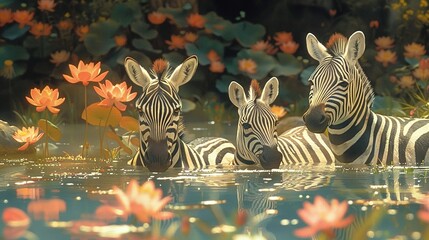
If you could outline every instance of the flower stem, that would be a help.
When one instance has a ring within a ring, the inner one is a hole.
[[[105,120],[104,127],[103,125],[103,130],[100,135],[100,158],[103,158],[103,145],[104,137],[106,130],[107,124],[108,126],[108,121],[110,117],[113,107],[113,105],[112,105],[109,110],[108,114]]]
[[[84,86],[84,94],[85,116],[85,126],[84,135],[84,139],[82,147],[82,152],[81,154],[83,158],[86,158],[87,156],[87,138],[88,120],[87,102],[87,86]]]
[[[46,110],[44,114],[45,116],[45,126],[46,132],[45,136],[44,151],[44,158],[48,158],[49,153],[48,144],[49,137],[48,128],[49,124],[48,126],[47,113],[47,112]]]

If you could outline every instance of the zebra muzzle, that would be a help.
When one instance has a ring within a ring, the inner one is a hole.
[[[258,156],[261,166],[265,169],[269,169],[268,170],[279,168],[282,158],[282,154],[277,150],[277,146],[271,147],[264,145],[263,146],[262,152],[263,153]]]
[[[155,172],[163,172],[167,170],[171,166],[172,162],[171,156],[169,152],[167,143],[167,139],[166,139],[159,141],[153,140],[153,139],[149,137],[148,140],[148,146],[143,160],[144,164],[150,171]]]
[[[325,103],[324,105],[323,103],[316,106],[310,106],[310,107],[303,115],[303,119],[308,130],[315,133],[321,133],[325,132],[330,120],[329,116],[326,114],[325,109]]]

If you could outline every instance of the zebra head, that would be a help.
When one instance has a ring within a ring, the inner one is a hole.
[[[233,80],[229,86],[229,97],[231,101],[238,109],[239,118],[237,130],[237,153],[236,157],[259,164],[265,169],[269,169],[278,168],[282,159],[282,155],[277,149],[277,116],[273,114],[269,106],[276,98],[278,94],[278,82],[277,78],[273,77],[265,85],[261,94],[258,82],[253,79],[249,93],[249,97],[247,97],[242,86]]]
[[[320,63],[309,78],[310,85],[309,102],[309,108],[303,116],[303,120],[310,131],[317,133],[324,133],[328,126],[342,123],[351,116],[358,102],[362,102],[360,98],[365,98],[372,99],[372,96],[365,96],[366,90],[359,81],[358,74],[363,73],[358,61],[364,52],[365,48],[365,36],[360,30],[351,35],[349,39],[340,34],[334,34],[329,41],[326,47],[321,44],[313,34],[309,33],[306,39],[307,49],[310,56]]]
[[[175,165],[179,159],[177,155],[179,135],[181,134],[181,100],[178,94],[179,87],[189,81],[195,73],[198,63],[197,56],[191,56],[178,66],[172,71],[164,60],[158,64],[155,60],[152,76],[132,58],[126,58],[124,65],[129,78],[136,84],[142,87],[142,94],[136,101],[136,108],[138,108],[140,128],[140,153],[140,160],[142,165],[147,167],[151,171],[162,172]]]

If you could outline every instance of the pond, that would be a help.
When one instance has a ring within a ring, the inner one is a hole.
[[[162,173],[151,173],[144,169],[126,165],[126,158],[112,160],[88,159],[84,160],[71,157],[53,157],[42,160],[35,156],[23,158],[6,158],[1,161],[0,170],[0,211],[13,207],[21,209],[31,217],[31,224],[23,228],[11,228],[0,222],[4,238],[9,239],[183,239],[300,239],[293,232],[308,225],[297,214],[305,202],[313,203],[317,195],[329,200],[336,199],[346,202],[348,207],[345,216],[355,216],[353,221],[348,227],[335,231],[336,239],[427,239],[429,227],[418,218],[417,213],[422,207],[420,201],[429,190],[429,168],[381,167],[358,166],[353,168],[340,166],[285,166],[280,169],[269,171],[238,167],[214,167],[195,171],[175,169]],[[152,224],[142,224],[133,217],[113,219],[107,214],[100,213],[97,209],[101,206],[114,200],[112,188],[116,186],[124,191],[134,178],[141,184],[148,181],[154,181],[156,188],[161,188],[164,196],[171,196],[172,200],[166,205],[165,211],[174,212],[174,218],[163,221],[152,221]],[[188,130],[208,132],[212,131],[210,127],[197,128],[190,125]],[[150,238],[158,233],[165,238]]]

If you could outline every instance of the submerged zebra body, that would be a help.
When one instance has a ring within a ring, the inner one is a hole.
[[[169,67],[167,62],[163,60],[155,60],[152,72],[152,76],[134,60],[130,58],[126,59],[124,64],[129,78],[136,84],[142,87],[142,95],[137,99],[136,104],[139,113],[140,133],[140,147],[133,159],[128,163],[132,165],[141,165],[146,167],[151,171],[164,171],[173,167],[192,168],[202,168],[210,164],[220,164],[218,156],[209,156],[215,159],[204,159],[204,156],[184,142],[181,138],[183,132],[183,128],[181,114],[181,100],[178,94],[179,87],[189,81],[194,74],[198,65],[198,61],[195,56],[191,56],[178,66],[172,71]]]
[[[236,82],[232,82],[229,87],[229,96],[231,101],[238,109],[239,119],[237,129],[236,151],[235,164],[242,165],[260,164],[263,168],[267,169],[278,168],[280,164],[312,164],[316,163],[327,164],[333,164],[335,158],[329,147],[328,139],[323,135],[310,132],[303,126],[293,128],[277,136],[277,118],[275,114],[271,112],[270,105],[276,98],[278,94],[278,82],[277,78],[271,78],[266,84],[261,92],[257,81],[253,79],[247,98],[242,86]]]
[[[365,49],[365,38],[363,33],[359,31],[351,35],[349,39],[339,34],[333,35],[326,48],[310,32],[307,36],[307,48],[310,55],[320,63],[309,78],[311,86],[309,97],[310,106],[303,118],[308,129],[317,133],[328,131],[331,148],[339,162],[362,164],[407,165],[422,164],[429,156],[429,120],[404,118],[379,115],[371,111],[374,94],[369,81],[358,62]]]

